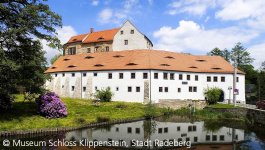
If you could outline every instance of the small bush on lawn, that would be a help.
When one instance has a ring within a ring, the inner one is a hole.
[[[145,117],[148,118],[153,118],[154,117],[156,113],[156,109],[154,105],[155,104],[149,103],[145,105],[144,114],[145,112]]]
[[[67,109],[65,105],[61,100],[58,95],[53,92],[47,92],[39,97],[36,101],[36,102],[38,106],[38,110],[41,115],[46,117],[49,118],[59,118],[67,116]]]
[[[221,96],[222,91],[221,89],[216,87],[214,87],[210,88],[204,89],[204,96],[206,97],[206,101],[209,105],[216,104],[220,98]]]
[[[95,95],[95,98],[99,99],[101,101],[106,102],[110,102],[112,98],[113,94],[111,91],[110,87],[105,88],[107,89],[102,89],[97,91]]]

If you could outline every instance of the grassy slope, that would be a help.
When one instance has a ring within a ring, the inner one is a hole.
[[[0,131],[23,130],[35,129],[44,128],[67,127],[75,127],[87,124],[92,122],[96,122],[98,117],[106,117],[111,120],[122,119],[137,118],[145,116],[145,110],[144,112],[145,107],[143,104],[137,103],[113,102],[101,103],[99,107],[93,106],[90,100],[86,100],[65,98],[62,99],[65,103],[68,109],[68,114],[69,114],[66,118],[56,119],[47,119],[41,116],[36,113],[36,106],[34,102],[23,102],[23,97],[20,95],[18,95],[14,103],[14,107],[12,111],[4,114],[1,114],[0,119]],[[156,111],[157,115],[162,114],[163,109],[157,109]],[[121,105],[127,108],[117,108],[116,105]]]

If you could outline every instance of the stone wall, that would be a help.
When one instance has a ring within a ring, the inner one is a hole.
[[[206,102],[203,100],[179,100],[173,99],[168,100],[164,99],[166,100],[159,100],[159,103],[156,103],[157,106],[163,108],[179,109],[182,108],[188,108],[191,107],[189,106],[194,107],[194,104],[196,109],[204,109],[202,108],[206,107]]]
[[[251,123],[256,124],[265,125],[265,110],[252,109],[246,108],[212,108],[206,107],[206,109],[212,111],[222,113],[230,113],[234,115],[236,117],[246,117]]]

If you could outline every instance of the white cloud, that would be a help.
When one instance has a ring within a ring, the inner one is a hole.
[[[249,48],[248,47],[248,52],[250,52],[251,56],[255,59],[253,64],[256,69],[260,69],[258,68],[260,67],[262,62],[265,61],[264,55],[265,53],[265,42],[263,43],[259,43],[261,44],[254,45]]]
[[[132,16],[138,14],[141,7],[139,0],[124,0],[126,1],[122,1],[121,6],[120,8],[110,9],[111,8],[106,8],[102,10],[99,14],[98,20],[97,21],[101,24],[105,24],[109,23],[120,24],[126,19],[131,19]]]
[[[100,24],[105,24],[111,22],[112,20],[113,14],[113,10],[109,8],[106,8],[102,10],[99,14],[98,22],[102,23]]]
[[[91,5],[96,6],[98,6],[99,2],[99,0],[92,0],[92,1]]]
[[[61,28],[59,28],[55,31],[59,34],[57,35],[62,44],[65,44],[70,38],[71,37],[75,35],[77,35],[77,34],[73,27],[69,26],[64,26]],[[47,42],[45,40],[41,40],[42,46],[43,44],[43,49],[46,53],[45,56],[47,60],[48,63],[50,63],[50,59],[54,56],[60,53],[59,51],[48,46],[47,47]]]
[[[179,26],[175,28],[165,26],[154,32],[153,36],[158,39],[157,43],[155,45],[156,48],[161,49],[173,50],[178,51],[191,50],[195,50],[205,52],[207,52],[215,47],[218,47],[222,49],[226,48],[230,48],[234,46],[238,42],[246,43],[257,36],[256,32],[252,32],[247,30],[242,30],[236,27],[232,27],[216,29],[204,29],[193,21],[185,21],[183,20],[179,22]]]
[[[169,13],[167,14],[174,15],[182,13],[186,13],[192,15],[197,15],[201,16],[205,14],[208,8],[212,8],[215,7],[215,0],[176,0],[169,4],[170,9],[166,12]]]

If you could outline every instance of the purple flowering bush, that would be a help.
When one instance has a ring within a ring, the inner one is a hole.
[[[43,116],[47,117],[48,118],[59,118],[67,116],[67,109],[65,105],[61,100],[57,94],[53,92],[46,92],[46,93],[41,95],[36,101],[36,102],[38,106],[39,113]]]

